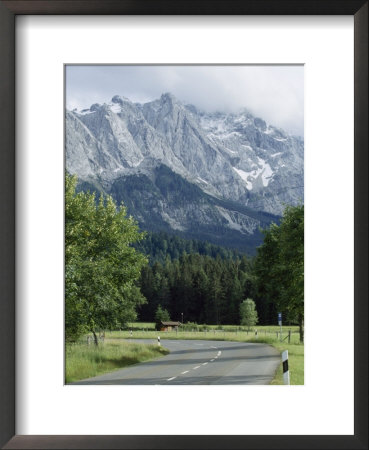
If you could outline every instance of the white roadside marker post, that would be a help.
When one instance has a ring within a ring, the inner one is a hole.
[[[282,352],[282,356],[283,372],[283,376],[284,384],[286,385],[290,385],[290,374],[288,364],[288,350],[286,350]]]
[[[161,346],[160,340],[160,336],[158,336],[158,346]]]

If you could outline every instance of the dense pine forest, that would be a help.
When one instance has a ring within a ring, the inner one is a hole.
[[[182,320],[182,312],[184,322],[190,322],[212,324],[240,324],[240,304],[248,297],[255,299],[257,305],[260,323],[274,323],[276,315],[273,306],[258,298],[253,273],[253,260],[235,250],[225,248],[201,241],[183,239],[166,233],[148,233],[146,238],[134,246],[148,256],[150,264],[143,268],[139,284],[142,293],[148,302],[138,309],[140,321],[153,321],[158,305],[169,312],[171,320]]]

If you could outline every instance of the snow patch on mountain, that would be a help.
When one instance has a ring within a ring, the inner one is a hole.
[[[73,110],[80,115],[84,115],[91,114],[95,113],[95,111],[91,111],[90,109],[84,109],[80,111],[76,110]]]
[[[121,106],[120,105],[115,103],[110,103],[112,104],[108,104],[112,112],[116,113],[120,113],[122,110]]]
[[[268,186],[269,182],[272,177],[274,173],[270,166],[266,161],[259,157],[258,156],[258,160],[260,165],[259,174],[261,174],[263,185],[264,187]]]
[[[243,170],[233,167],[233,168],[240,177],[246,182],[246,186],[248,190],[252,190],[252,181],[249,180],[249,177],[255,178],[256,172],[257,171],[247,172],[243,171]]]
[[[258,158],[258,166],[254,166],[253,170],[247,172],[241,169],[234,167],[233,168],[246,184],[248,190],[253,190],[253,182],[260,177],[264,187],[267,187],[274,173],[269,164],[259,157]]]

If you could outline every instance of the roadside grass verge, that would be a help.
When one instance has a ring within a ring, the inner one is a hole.
[[[134,339],[152,339],[155,344],[157,341],[157,337],[160,336],[162,342],[166,339],[209,340],[230,341],[260,343],[264,343],[274,346],[281,354],[283,350],[288,350],[289,356],[289,361],[290,379],[291,385],[304,385],[304,345],[299,343],[299,338],[298,327],[284,327],[282,337],[286,338],[289,329],[291,329],[291,340],[289,344],[286,339],[282,342],[277,338],[278,326],[265,326],[255,327],[258,331],[257,338],[254,329],[249,332],[245,331],[236,331],[236,325],[232,331],[228,329],[220,330],[213,329],[206,331],[196,331],[192,332],[182,331],[160,332],[151,330],[143,332],[134,330],[131,337],[130,331],[116,331],[106,332],[106,338],[112,341],[116,340],[133,338]],[[281,363],[271,384],[274,385],[283,385],[283,380],[282,365]],[[142,330],[145,327],[137,328]]]
[[[89,345],[79,343],[67,345],[65,351],[66,370],[65,373],[65,382],[69,383],[103,374],[141,362],[157,358],[165,355],[170,352],[162,346],[126,342],[117,340],[116,342],[102,343],[97,347],[93,344]]]
[[[281,352],[288,349],[288,359],[290,375],[290,385],[304,385],[304,345],[300,344],[285,344],[276,342],[271,344]],[[274,378],[270,384],[273,385],[283,385],[283,377],[282,362],[277,370]]]

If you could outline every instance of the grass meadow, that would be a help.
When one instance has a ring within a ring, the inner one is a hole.
[[[85,343],[69,344],[66,347],[66,361],[65,382],[69,383],[106,373],[141,362],[157,358],[162,356],[168,354],[168,350],[157,345],[153,345],[130,343],[123,340],[118,340],[111,342],[106,342],[96,347],[92,342],[89,346]]]

